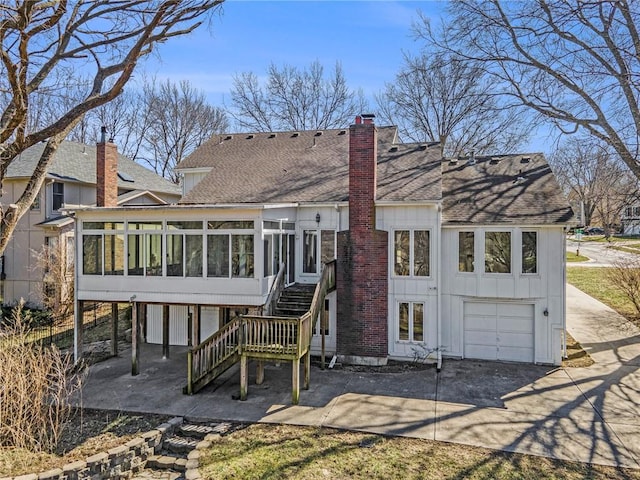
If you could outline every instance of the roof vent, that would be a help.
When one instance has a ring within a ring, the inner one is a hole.
[[[458,158],[453,157],[453,158],[448,159],[450,165],[457,165],[458,163]],[[447,160],[446,157],[445,160]]]
[[[277,134],[275,133],[271,133],[268,138],[276,138]]]
[[[227,135],[224,139],[224,141],[231,140],[233,139],[233,135]]]
[[[531,157],[529,156],[523,156],[520,161],[521,164],[525,164],[530,163],[531,159]]]
[[[467,163],[470,165],[474,165],[476,164],[475,151],[473,150],[471,150]]]
[[[489,162],[491,165],[495,165],[499,163],[500,162],[500,158],[496,157],[492,157]]]
[[[340,130],[338,133],[338,135],[344,135],[346,134],[346,130]]]
[[[392,146],[391,148],[390,146],[389,152],[396,152],[398,151],[398,147],[396,146]]]
[[[252,139],[256,136],[254,134],[251,134],[247,135],[246,139]]]
[[[299,137],[300,133],[299,135],[299,132],[293,132],[291,136],[293,138]]]
[[[323,134],[323,132],[321,131],[317,131],[315,134],[316,137],[324,135]]]
[[[423,144],[419,145],[418,149],[422,151],[426,150],[427,149],[427,145]]]

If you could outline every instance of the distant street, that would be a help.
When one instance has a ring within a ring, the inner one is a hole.
[[[602,267],[610,266],[617,261],[629,261],[638,260],[640,257],[636,254],[624,252],[611,248],[609,243],[605,242],[581,242],[579,243],[571,238],[567,239],[567,251],[575,253],[579,244],[580,250],[580,254],[587,257],[591,260],[587,262],[576,262],[568,263],[568,265],[573,266]],[[619,242],[612,242],[612,245],[624,245]],[[632,243],[638,243],[637,241]]]

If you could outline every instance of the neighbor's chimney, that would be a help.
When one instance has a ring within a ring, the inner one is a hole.
[[[118,157],[117,148],[112,139],[106,140],[106,127],[101,127],[101,137],[96,147],[97,156],[96,161],[97,183],[96,202],[98,207],[116,207],[118,194],[117,185],[117,161]]]

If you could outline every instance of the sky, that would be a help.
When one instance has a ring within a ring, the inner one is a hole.
[[[141,66],[145,74],[174,81],[187,80],[204,92],[212,105],[224,108],[231,105],[229,93],[232,87],[233,75],[251,71],[263,80],[271,62],[280,67],[286,64],[303,69],[317,59],[329,73],[339,61],[348,85],[351,89],[361,89],[370,104],[370,113],[376,113],[374,95],[384,89],[385,83],[392,82],[403,64],[403,54],[420,54],[421,42],[413,39],[411,26],[421,12],[435,22],[439,22],[446,10],[446,2],[442,0],[420,1],[350,1],[334,0],[316,1],[294,0],[226,0],[220,14],[216,14],[209,25],[204,25],[188,36],[174,38],[159,47],[158,56],[150,56]],[[538,130],[524,149],[531,151],[548,151],[552,144],[550,130]]]
[[[270,64],[295,66],[303,69],[317,59],[330,72],[339,61],[348,84],[351,89],[361,88],[366,97],[370,99],[394,78],[402,64],[403,52],[419,53],[420,44],[411,37],[411,26],[419,10],[428,15],[438,17],[444,10],[444,2],[434,1],[267,1],[226,0],[220,15],[214,17],[210,26],[204,25],[189,36],[171,39],[159,49],[160,59],[152,57],[142,65],[144,71],[160,79],[187,80],[205,92],[211,104],[218,106],[228,105],[233,75],[250,71],[263,78]]]

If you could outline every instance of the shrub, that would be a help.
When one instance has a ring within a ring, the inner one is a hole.
[[[73,365],[70,356],[62,354],[55,346],[45,347],[37,342],[31,341],[27,320],[23,312],[23,305],[19,304],[14,308],[12,321],[0,331],[0,377],[3,381],[0,385],[0,446],[23,448],[33,451],[54,451],[71,410],[70,402],[72,394],[81,386],[81,373],[72,369]]]
[[[620,261],[614,262],[612,268],[607,269],[607,275],[611,281],[635,307],[636,311],[640,314],[640,259]]]

